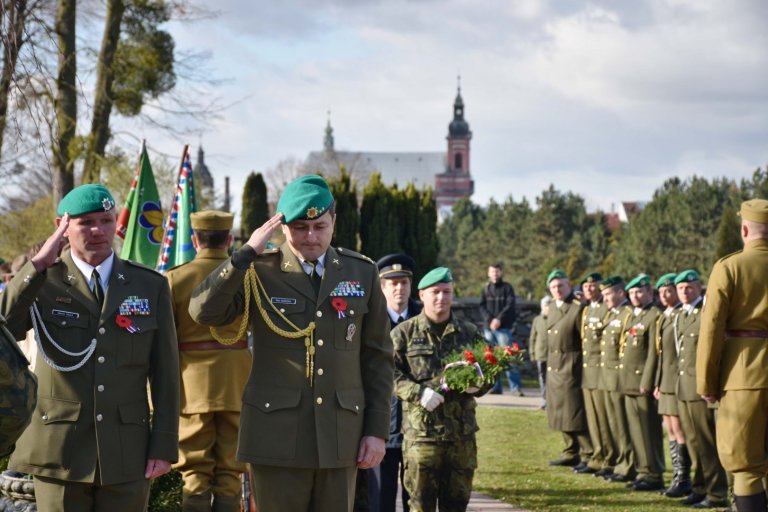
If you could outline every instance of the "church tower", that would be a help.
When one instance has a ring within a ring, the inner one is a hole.
[[[449,214],[454,204],[463,197],[471,196],[474,191],[474,184],[470,172],[470,142],[472,135],[469,125],[464,118],[464,103],[461,95],[460,78],[453,107],[453,118],[449,125],[447,139],[448,146],[446,157],[446,168],[445,172],[435,175],[435,197],[438,211],[441,216]]]

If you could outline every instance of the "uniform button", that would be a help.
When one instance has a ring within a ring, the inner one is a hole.
[[[68,325],[67,324],[67,322],[65,321],[61,321],[61,325],[64,326]]]
[[[605,341],[601,341],[601,345],[605,346],[604,345],[607,343]]]
[[[680,362],[684,362],[684,358],[682,358],[681,357]]]
[[[95,339],[94,337],[91,341],[92,343],[96,343],[97,341],[96,337]]]
[[[684,351],[684,347],[681,347],[680,350],[681,352]]]
[[[679,373],[680,375],[684,375],[684,371],[680,371]]]
[[[100,327],[98,331],[98,332],[100,332],[98,333],[103,335],[106,331],[107,330],[103,327]]]
[[[552,330],[550,329],[546,332],[548,333],[552,333]]]
[[[354,310],[350,310],[350,315],[354,315],[354,313],[355,315]]]
[[[587,366],[586,362],[585,364],[584,362],[583,367],[586,368]]]
[[[620,363],[619,368],[623,368],[623,364],[621,364]]]
[[[548,371],[550,371],[553,369],[551,368],[553,367],[549,366],[547,368]]]
[[[600,365],[602,367],[606,366],[605,365],[605,364],[601,362]]]
[[[323,346],[324,343],[322,339],[320,339],[317,341],[317,345],[319,346]]]
[[[105,361],[105,357],[103,356],[99,356],[97,360],[100,363],[104,363]]]
[[[635,370],[635,374],[639,374],[642,372],[639,370]]]
[[[320,368],[317,370],[317,374],[319,375],[323,375],[324,371],[322,368]]]
[[[558,332],[558,330],[554,330],[554,334],[557,334]]]
[[[265,404],[265,408],[269,408],[270,407],[270,403],[268,402],[266,403]]]
[[[103,415],[101,414],[97,414],[96,419],[97,421],[101,422],[103,419]]]
[[[46,421],[48,420],[48,416],[47,414],[43,414],[42,416],[42,420]]]
[[[605,355],[605,351],[601,351],[600,354],[601,356]]]
[[[105,388],[104,385],[99,385],[98,384],[97,389],[99,392],[103,392]]]
[[[356,412],[357,411],[359,410],[359,406],[356,405],[355,408]]]
[[[280,308],[280,312],[283,313],[285,313],[285,309],[284,308]]]
[[[323,401],[322,397],[318,397],[316,400],[316,402],[319,406],[320,405],[324,402]]]
[[[583,353],[583,355],[587,355],[587,350],[584,350]]]
[[[322,311],[317,311],[316,314],[317,317],[322,317]]]

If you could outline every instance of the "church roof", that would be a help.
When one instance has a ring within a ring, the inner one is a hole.
[[[446,153],[438,151],[432,152],[371,152],[363,151],[359,152],[345,151],[314,151],[309,154],[306,161],[307,170],[313,172],[318,171],[327,176],[332,176],[338,173],[339,164],[343,164],[348,172],[354,177],[366,181],[372,172],[380,171],[383,183],[390,184],[396,182],[402,188],[412,181],[419,188],[425,186],[434,186],[434,175],[446,171]]]

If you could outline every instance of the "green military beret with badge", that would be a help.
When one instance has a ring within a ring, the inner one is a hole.
[[[591,283],[598,282],[602,281],[602,277],[600,273],[598,272],[592,272],[588,273],[581,279],[579,284],[583,285],[585,283]]]
[[[699,281],[700,277],[697,271],[692,269],[688,269],[683,271],[679,274],[677,276],[674,280],[675,285],[686,282],[690,282]]]
[[[742,219],[764,224],[768,224],[768,200],[762,199],[754,199],[745,201],[741,204],[741,208],[739,214]]]
[[[675,273],[668,273],[661,276],[657,281],[655,285],[655,289],[659,289],[663,287],[669,286],[673,286],[675,283],[675,279],[678,275]]]
[[[332,204],[334,200],[328,185],[320,175],[306,175],[296,179],[286,186],[277,204],[277,211],[283,214],[283,224],[287,224],[297,220],[315,220],[325,213]]]
[[[234,214],[228,212],[213,210],[206,210],[204,211],[195,212],[190,215],[191,226],[193,230],[204,231],[229,231],[233,228]]]
[[[451,270],[446,267],[438,267],[428,272],[418,283],[418,289],[422,290],[439,283],[448,283],[453,281]]]
[[[386,278],[411,277],[413,276],[413,270],[415,266],[415,260],[406,254],[389,254],[380,259],[376,262],[379,272],[379,277],[383,279]]]
[[[650,276],[646,274],[640,274],[633,279],[625,286],[625,291],[628,291],[633,288],[638,288],[642,287],[649,286],[651,282]]]
[[[552,280],[557,279],[567,279],[567,275],[563,270],[559,269],[555,269],[548,275],[546,280],[546,284],[549,285]]]
[[[99,184],[84,184],[73,189],[63,197],[57,208],[57,215],[62,216],[67,213],[72,217],[97,212],[108,212],[114,209],[115,205],[115,200],[107,188]]]
[[[603,279],[599,286],[601,291],[612,287],[618,286],[623,287],[624,281],[622,277],[617,275],[613,275]]]

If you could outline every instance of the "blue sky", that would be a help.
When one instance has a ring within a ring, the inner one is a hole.
[[[768,164],[768,30],[768,3],[758,0],[684,0],[568,1],[520,0],[316,0],[288,1],[218,0],[216,19],[170,26],[179,48],[210,52],[209,68],[226,82],[207,92],[237,103],[212,121],[193,127],[198,136],[182,142],[145,130],[150,149],[176,156],[181,142],[204,143],[207,163],[223,186],[223,175],[230,175],[236,199],[249,171],[266,171],[288,156],[303,159],[309,151],[321,149],[327,110],[331,110],[337,149],[380,151],[443,151],[459,72],[462,77],[462,94],[473,135],[471,165],[476,185],[475,202],[527,197],[531,200],[551,183],[584,196],[589,207],[607,209],[620,200],[647,200],[666,177],[691,175],[743,177]]]

